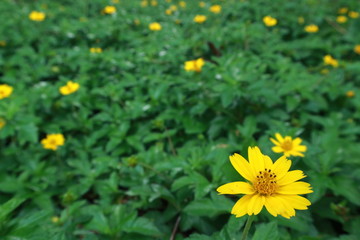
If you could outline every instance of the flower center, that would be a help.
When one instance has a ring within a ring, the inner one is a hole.
[[[292,141],[287,140],[282,143],[282,148],[286,151],[290,151],[292,148]]]
[[[266,169],[266,167],[264,171],[259,171],[259,172],[255,181],[255,183],[253,183],[253,186],[257,193],[261,194],[262,195],[269,195],[274,194],[277,188],[276,179],[276,175],[273,173],[272,173],[270,169]]]

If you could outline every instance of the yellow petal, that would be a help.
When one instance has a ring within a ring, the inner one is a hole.
[[[264,162],[265,168],[270,169],[274,168],[273,167],[273,163],[270,157],[266,155],[263,155]]]
[[[240,217],[246,214],[247,212],[248,205],[253,195],[245,195],[237,201],[235,205],[233,207],[231,213],[235,215],[237,216],[235,217]]]
[[[270,138],[271,142],[272,142],[276,145],[281,145],[279,142],[272,138]]]
[[[287,174],[282,178],[281,179],[277,178],[277,181],[278,185],[286,185],[299,180],[305,177],[306,177],[302,171],[300,170],[295,170],[287,172]]]
[[[263,155],[258,147],[254,146],[256,147],[249,147],[248,150],[248,154],[250,165],[251,166],[252,166],[256,174],[260,171],[262,171],[265,169],[264,158],[263,160]]]
[[[216,190],[221,194],[252,194],[255,192],[253,188],[249,183],[243,182],[233,182],[222,185]]]
[[[279,213],[280,212],[282,212],[282,203],[277,200],[274,196],[267,196],[265,202],[265,206],[268,212],[272,215],[276,217]]]
[[[294,182],[289,184],[281,186],[278,188],[277,193],[283,194],[287,194],[291,195],[296,194],[305,194],[313,192],[311,189],[311,185],[305,182]]]
[[[229,157],[231,163],[238,173],[246,179],[252,182],[253,181],[255,177],[252,169],[247,161],[240,155],[235,153],[235,154]]]
[[[284,152],[283,148],[279,146],[274,146],[273,148],[272,146],[272,151],[276,153],[279,153]]]
[[[293,142],[294,145],[300,145],[300,144],[302,141],[302,139],[301,139],[298,137],[294,139]]]
[[[289,202],[294,209],[304,210],[309,209],[306,207],[311,205],[311,202],[307,199],[303,197],[296,195],[282,195],[282,197],[285,201]]]
[[[283,143],[284,141],[283,137],[278,133],[275,133],[275,136],[279,143]]]
[[[293,150],[302,152],[306,152],[307,148],[305,145],[296,145],[298,146],[294,146]]]
[[[265,196],[262,196],[258,194],[254,194],[256,195],[253,195],[249,202],[247,212],[250,215],[254,214],[255,215],[259,214],[263,207],[265,203]]]
[[[284,195],[277,195],[276,198],[280,201],[281,201],[284,208],[282,212],[278,213],[281,215],[287,218],[289,218],[293,216],[295,216],[295,209],[292,207],[291,202],[287,201],[283,196]]]
[[[287,157],[283,156],[282,156],[274,163],[273,168],[273,172],[277,175],[277,179],[281,179],[287,172],[289,169],[291,165],[291,161],[285,158]]]

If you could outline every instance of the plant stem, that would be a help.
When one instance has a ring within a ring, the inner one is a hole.
[[[252,223],[255,215],[249,215],[249,217],[248,218],[245,226],[243,232],[241,239],[242,240],[246,240],[247,238],[248,233]]]

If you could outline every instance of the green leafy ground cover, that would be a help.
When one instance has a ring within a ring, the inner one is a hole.
[[[258,146],[275,161],[280,155],[271,151],[272,143],[268,140],[276,133],[302,138],[308,149],[304,158],[292,157],[293,169],[301,169],[309,176],[305,180],[313,186],[314,193],[307,196],[312,203],[308,211],[300,211],[290,220],[280,217],[275,218],[264,210],[257,216],[251,233],[252,239],[340,239],[345,240],[360,239],[360,190],[359,186],[360,166],[359,126],[360,114],[360,55],[353,50],[360,41],[360,18],[349,18],[344,24],[336,21],[339,9],[345,7],[352,11],[360,11],[359,2],[355,0],[333,1],[317,0],[295,1],[278,0],[274,1],[204,1],[205,7],[199,7],[199,1],[186,1],[186,7],[179,6],[179,0],[150,2],[122,0],[118,3],[104,0],[79,1],[61,0],[20,1],[2,0],[0,6],[0,82],[15,88],[9,97],[0,100],[0,116],[4,125],[0,131],[0,239],[119,239],[124,240],[169,239],[174,235],[176,240],[240,239],[242,227],[246,219],[231,216],[230,211],[238,196],[217,195],[215,189],[224,183],[241,180],[227,158],[236,151],[246,157],[248,146]],[[44,149],[40,142],[50,133],[62,133],[66,143],[55,151]],[[201,57],[206,60],[201,72],[186,72],[183,62]],[[64,97],[58,90],[70,80],[80,83],[80,90]],[[31,21],[28,16],[33,10],[46,13],[45,21]],[[261,19],[268,14],[278,20],[277,26],[266,27]],[[323,62],[324,55],[330,55],[340,63],[337,68]],[[306,33],[304,26],[315,23],[320,29],[315,33]],[[198,13],[208,17],[202,25],[192,21]],[[163,28],[159,31],[150,31],[147,25],[157,21]],[[108,5],[116,6],[116,14],[106,14],[101,11]],[[222,6],[221,12],[217,14],[208,11],[214,3]],[[178,9],[168,16],[164,11],[174,4]],[[92,47],[102,48],[102,53],[90,53]]]

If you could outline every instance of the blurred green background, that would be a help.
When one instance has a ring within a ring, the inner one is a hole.
[[[157,239],[224,240],[239,239],[246,217],[236,218],[229,213],[238,196],[218,196],[215,189],[224,183],[242,180],[227,158],[235,151],[247,158],[247,146],[258,146],[275,161],[280,155],[272,152],[270,139],[275,133],[302,138],[308,149],[304,158],[292,157],[293,169],[303,169],[314,191],[308,198],[312,203],[308,211],[300,211],[290,220],[280,217],[274,218],[264,210],[257,218],[250,234],[252,239],[351,240],[360,239],[360,147],[359,143],[360,97],[360,49],[355,49],[360,43],[360,5],[358,0],[310,0],[298,1],[276,0],[207,0],[201,1],[149,0],[76,0],[0,0],[0,83],[14,87],[11,95],[0,100],[0,237],[5,240],[26,239],[107,239],[136,240]],[[55,151],[44,149],[41,140],[54,133],[62,133],[66,142]],[[201,58],[206,61],[200,72],[184,71],[184,62]],[[69,80],[80,84],[79,91],[63,96],[59,91]],[[266,16],[276,18],[278,23],[270,28],[261,20]],[[32,11],[44,12],[44,19],[29,19]],[[312,23],[318,26],[318,32],[308,33],[304,28]],[[338,65],[325,64],[323,57],[330,54]],[[161,24],[161,31],[151,31],[148,25],[154,22]],[[196,15],[206,15],[206,21],[202,23],[193,22]],[[218,13],[209,11],[212,5],[220,5],[222,10]]]

